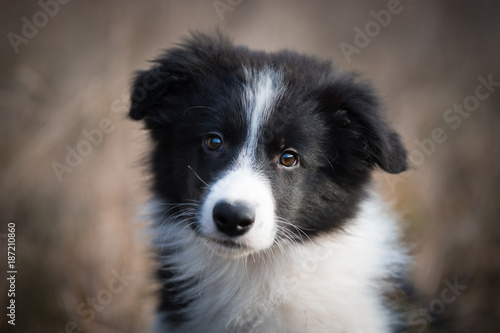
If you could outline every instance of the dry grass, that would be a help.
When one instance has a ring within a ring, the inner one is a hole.
[[[401,132],[410,150],[418,149],[414,141],[428,139],[435,128],[444,128],[447,141],[436,145],[435,151],[401,178],[377,175],[383,189],[403,215],[408,240],[414,244],[415,264],[413,271],[417,299],[421,306],[435,305],[444,287],[443,281],[457,279],[468,288],[432,321],[432,332],[500,332],[500,226],[498,222],[500,191],[499,119],[500,91],[495,91],[454,131],[442,118],[445,111],[474,93],[480,75],[500,81],[498,3],[491,1],[475,2],[465,6],[454,2],[402,1],[402,11],[347,64],[339,47],[340,42],[353,43],[354,26],[362,27],[372,19],[369,12],[387,8],[387,1],[335,2],[245,1],[219,19],[211,1],[158,1],[146,2],[69,2],[15,54],[6,37],[1,45],[0,72],[1,121],[0,126],[0,236],[5,237],[6,223],[14,221],[17,226],[17,319],[15,328],[0,319],[0,332],[63,332],[75,322],[84,332],[148,332],[155,302],[151,277],[154,265],[147,251],[147,239],[136,216],[139,206],[147,197],[147,175],[140,162],[147,145],[147,140],[139,125],[126,119],[126,104],[131,71],[148,66],[146,62],[189,30],[196,29],[209,31],[218,26],[239,43],[270,50],[286,47],[334,59],[340,68],[359,70],[374,82],[387,104],[388,117]],[[75,148],[85,138],[81,131],[98,128],[103,118],[109,118],[113,127],[71,173],[65,173],[60,183],[51,166],[53,161],[64,162],[67,146]],[[0,24],[4,35],[13,32],[20,34],[24,16],[31,20],[40,7],[35,3],[4,1]],[[114,276],[113,271],[133,276],[123,289],[91,316],[78,314],[78,310],[89,310],[87,298],[104,297]],[[7,304],[6,285],[0,284],[0,303]],[[0,251],[1,268],[5,272],[6,250]],[[415,332],[423,331],[424,324],[412,326]],[[5,238],[0,238],[2,247],[6,247]]]

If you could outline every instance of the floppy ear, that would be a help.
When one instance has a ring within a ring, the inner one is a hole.
[[[219,32],[212,36],[197,32],[193,32],[174,48],[168,50],[160,57],[152,62],[156,64],[150,70],[137,72],[132,86],[131,105],[129,116],[136,121],[144,118],[149,125],[159,122],[164,123],[169,117],[174,116],[168,112],[183,103],[182,97],[191,82],[198,77],[203,77],[207,71],[213,69],[213,62],[217,61],[223,51],[233,44]],[[162,106],[160,110],[157,106]]]
[[[192,50],[187,46],[182,46],[168,51],[162,56],[153,61],[156,64],[148,70],[137,72],[132,86],[131,101],[131,105],[129,115],[133,120],[139,120],[144,119],[149,127],[155,126],[155,124],[167,124],[171,122],[171,118],[175,116],[174,110],[182,103],[181,92],[185,91],[186,85],[194,78],[197,66],[192,57]]]
[[[374,94],[372,89],[368,84],[356,81],[354,75],[340,79],[326,89],[327,106],[331,116],[333,127],[342,128],[340,132],[347,133],[349,137],[358,143],[352,144],[352,153],[357,154],[372,166],[378,166],[387,172],[395,174],[405,171],[407,167],[407,152],[399,136],[386,122],[380,113],[380,104]]]
[[[129,113],[129,117],[135,120],[141,120],[146,117],[151,115],[149,111],[161,98],[166,92],[168,88],[174,81],[174,77],[172,77],[166,72],[162,72],[162,66],[155,66],[149,70],[137,72],[132,86],[131,101],[131,105]]]

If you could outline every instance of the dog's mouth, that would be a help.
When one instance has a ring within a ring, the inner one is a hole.
[[[248,246],[237,241],[232,239],[226,238],[218,238],[211,236],[206,235],[201,231],[197,225],[191,224],[192,230],[195,232],[196,236],[203,240],[207,245],[212,246],[220,246],[228,249],[237,250],[241,250],[248,249]]]
[[[204,236],[200,236],[209,243],[213,243],[226,247],[230,249],[234,249],[238,250],[242,249],[246,249],[248,247],[245,245],[240,243],[233,240],[227,239],[218,239],[210,237]]]
[[[247,245],[232,239],[227,239],[217,238],[201,234],[197,231],[197,236],[208,249],[221,256],[231,258],[235,258],[247,255],[253,252],[252,248]]]

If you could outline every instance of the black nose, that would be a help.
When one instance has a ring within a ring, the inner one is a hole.
[[[255,220],[255,210],[247,204],[242,202],[231,203],[223,201],[219,201],[215,206],[213,210],[213,220],[219,231],[229,236],[233,237],[242,235],[250,229]]]

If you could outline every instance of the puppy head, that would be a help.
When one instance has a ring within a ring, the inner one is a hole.
[[[159,57],[152,68],[138,73],[133,85],[130,118],[144,121],[154,143],[152,158],[153,190],[159,197],[178,208],[167,212],[172,216],[171,223],[186,223],[203,243],[222,255],[239,256],[264,250],[282,242],[295,242],[337,229],[355,215],[373,169],[377,166],[392,174],[406,170],[406,152],[398,136],[382,119],[377,101],[368,85],[359,81],[353,74],[340,74],[328,63],[287,51],[268,54],[234,46],[225,38],[194,34],[182,44]],[[185,205],[196,207],[188,219],[177,219]]]

